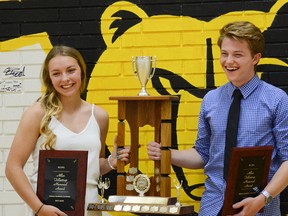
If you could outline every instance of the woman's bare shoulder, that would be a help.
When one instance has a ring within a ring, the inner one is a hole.
[[[27,135],[28,132],[30,134],[30,138],[33,137],[36,139],[32,141],[34,142],[39,135],[39,130],[41,122],[42,119],[44,115],[44,111],[41,106],[40,103],[36,102],[27,108],[22,115],[17,131],[17,137],[21,137]]]
[[[108,112],[101,107],[97,105],[94,105],[94,115],[99,118],[108,119],[109,117]]]
[[[41,120],[44,115],[44,110],[39,102],[36,102],[34,103],[25,110],[23,114],[23,117],[29,118],[36,120],[36,119]]]

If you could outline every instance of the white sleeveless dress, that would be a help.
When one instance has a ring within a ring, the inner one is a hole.
[[[96,180],[100,176],[99,157],[101,148],[100,133],[100,129],[98,124],[94,115],[94,104],[92,104],[91,112],[91,116],[84,129],[79,133],[75,133],[67,128],[53,116],[50,123],[49,122],[49,127],[57,137],[56,141],[55,150],[88,150],[87,179],[86,189],[85,206],[85,216],[93,215],[101,215],[101,212],[96,212],[86,211],[88,203],[93,203],[98,202],[98,189],[96,184]],[[30,179],[32,185],[34,190],[36,191],[37,185],[38,161],[39,161],[39,151],[43,142],[44,138],[43,136],[40,136],[37,141],[35,148],[32,154],[33,163],[34,169]],[[34,214],[29,207],[27,216],[34,216]]]

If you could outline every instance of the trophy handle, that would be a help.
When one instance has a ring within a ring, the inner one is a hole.
[[[135,69],[135,60],[133,55],[132,58],[132,71],[134,75],[134,76],[137,80],[137,73]]]
[[[154,65],[152,74],[149,76],[149,79],[151,79],[154,75],[156,68],[156,56],[154,56]]]

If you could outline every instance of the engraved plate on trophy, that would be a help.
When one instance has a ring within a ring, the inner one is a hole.
[[[122,209],[122,205],[118,204],[119,205],[115,205],[114,210],[117,211],[121,211]]]
[[[150,56],[136,56],[135,59],[133,55],[132,57],[132,70],[134,73],[135,77],[139,80],[141,85],[141,89],[139,93],[138,92],[138,96],[149,96],[149,95],[146,90],[146,85],[150,78],[151,79],[154,75],[156,67],[156,56],[154,56],[154,66],[152,71],[152,57]],[[136,65],[136,71],[135,68],[135,63]]]
[[[157,212],[159,210],[159,206],[155,206],[157,205],[153,206],[150,208],[151,213],[152,212]]]
[[[144,212],[148,212],[150,208],[148,205],[144,205],[143,207],[142,205],[141,211]]]
[[[139,205],[136,205],[132,206],[132,211],[137,212],[141,211],[140,210],[140,206]]]
[[[127,212],[131,210],[131,205],[126,205],[123,207],[123,211],[126,211]]]
[[[144,196],[145,193],[149,190],[150,186],[150,180],[147,175],[141,174],[137,174],[139,175],[135,176],[133,183],[134,188],[137,193],[139,193],[139,196]]]

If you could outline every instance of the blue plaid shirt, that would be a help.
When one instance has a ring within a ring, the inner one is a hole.
[[[255,75],[253,79],[240,88],[243,98],[241,101],[241,108],[237,140],[237,147],[262,146],[274,145],[270,170],[269,181],[277,170],[283,161],[288,160],[288,97],[285,92],[261,80]],[[225,140],[226,127],[228,112],[233,99],[232,95],[235,88],[230,82],[207,93],[202,102],[199,118],[198,136],[195,145],[196,150],[202,157],[205,163],[204,171],[207,176],[205,183],[205,189],[201,201],[199,216],[216,216],[222,207],[226,185],[223,175]],[[280,200],[278,195],[269,205],[265,206],[263,213],[256,215],[267,216],[280,216]]]

